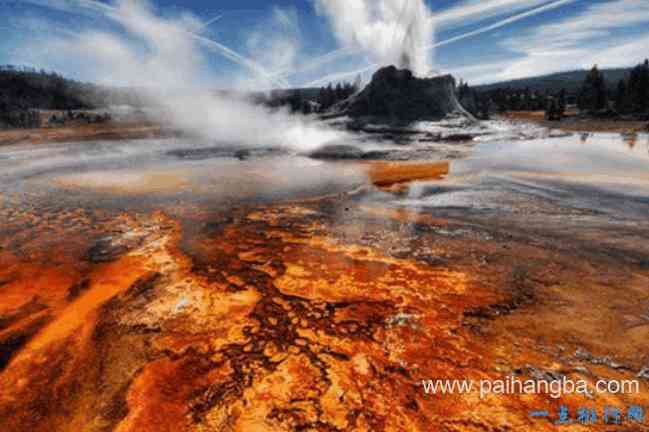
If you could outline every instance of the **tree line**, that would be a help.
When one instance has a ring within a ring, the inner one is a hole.
[[[129,89],[114,88],[85,83],[65,78],[57,73],[28,67],[19,67],[11,65],[0,66],[0,128],[31,128],[40,126],[38,110],[58,110],[63,111],[100,108],[112,105],[124,105],[141,106],[142,103],[136,92]]]
[[[360,79],[358,79],[354,84],[350,83],[339,83],[334,87],[331,83],[326,87],[321,88],[316,101],[320,108],[321,112],[325,112],[338,103],[349,98],[351,96],[360,90]]]
[[[617,111],[624,114],[635,113],[641,113],[646,114],[649,110],[649,60],[645,60],[643,64],[636,66],[631,72],[628,79],[619,81],[616,91],[614,103]]]
[[[546,111],[546,116],[550,119],[561,119],[568,105],[575,105],[583,114],[614,117],[621,116],[643,119],[649,119],[649,59],[631,69],[627,76],[616,83],[610,83],[596,64],[588,73],[578,88],[548,89],[544,91],[506,87],[498,87],[483,91],[473,89],[466,83],[460,82],[457,89],[458,98],[469,111],[480,118],[488,117],[488,113],[514,111]]]
[[[579,110],[593,114],[610,115],[628,115],[645,116],[649,115],[649,58],[631,70],[627,77],[619,80],[616,87],[612,88],[608,83],[604,73],[600,71],[596,64],[586,76],[577,96],[577,106]]]
[[[544,111],[550,106],[554,106],[556,110],[563,112],[569,103],[575,103],[576,98],[568,93],[566,89],[562,89],[557,92],[548,89],[544,91],[528,89],[519,89],[508,87],[496,88],[485,91],[479,91],[472,88],[466,83],[460,82],[457,91],[458,98],[462,105],[477,118],[486,119],[493,113],[502,113],[510,111]]]
[[[360,90],[360,80],[353,84],[347,82],[334,85],[330,83],[326,87],[316,88],[281,90],[276,90],[264,95],[258,94],[252,99],[256,103],[261,103],[272,108],[288,107],[292,113],[299,113],[305,115],[323,113],[338,103],[345,100]]]

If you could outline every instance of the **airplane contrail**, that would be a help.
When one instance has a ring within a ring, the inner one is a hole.
[[[199,42],[209,49],[218,52],[224,57],[238,64],[247,68],[262,78],[265,79],[277,87],[282,87],[286,88],[290,87],[290,83],[282,77],[274,76],[268,73],[262,66],[251,60],[241,55],[229,48],[207,37],[192,33],[188,33],[191,37]]]
[[[573,3],[580,0],[557,0],[523,13],[517,14],[493,24],[482,28],[429,45],[425,48],[431,49],[449,44],[497,29],[518,21],[547,11],[571,3]]]
[[[359,52],[358,48],[350,47],[343,47],[330,52],[321,56],[317,57],[306,63],[292,70],[283,70],[276,73],[272,76],[287,77],[308,72],[317,69],[326,64],[334,61],[338,59],[353,55]]]
[[[206,29],[208,27],[212,24],[222,19],[224,15],[222,14],[218,14],[220,15],[217,15],[211,19],[207,21],[201,25],[200,30]]]
[[[554,0],[554,1],[525,12],[517,14],[485,27],[469,32],[426,46],[427,50],[453,43],[497,29],[518,21],[559,7],[580,0]],[[332,74],[323,77],[302,85],[308,87],[356,75],[359,73],[363,73],[379,65],[371,63],[362,69]],[[330,55],[335,54],[338,50],[328,54]]]
[[[281,76],[275,76],[267,71],[263,66],[226,46],[208,37],[191,32],[187,32],[188,35],[212,51],[218,53],[227,59],[243,67],[248,69],[275,87],[291,87],[287,79]],[[73,13],[80,12],[70,4],[73,2],[80,7],[99,13],[113,20],[119,22],[119,18],[117,14],[117,9],[113,6],[94,0],[23,0],[23,2],[30,3],[45,7],[63,10]]]
[[[492,17],[502,15],[502,10],[508,10],[512,13],[517,13],[521,10],[535,8],[551,0],[481,0],[477,1],[466,0],[458,6],[449,8],[436,13],[431,19],[438,27],[447,28],[455,23],[464,26],[476,23]]]
[[[437,26],[444,26],[445,23],[450,23],[467,19],[467,17],[475,15],[484,17],[484,15],[487,11],[499,9],[506,6],[510,6],[518,0],[493,0],[489,1],[484,1],[472,6],[464,6],[452,8],[447,11],[444,11],[431,18]],[[292,70],[279,72],[280,76],[288,77],[313,70],[325,64],[356,54],[359,50],[353,47],[344,47],[332,51],[321,56],[314,58],[307,63]],[[542,2],[545,0],[527,0],[533,4]]]

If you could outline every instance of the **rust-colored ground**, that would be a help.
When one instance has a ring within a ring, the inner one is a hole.
[[[649,309],[649,272],[646,267],[535,235],[502,230],[369,203],[353,194],[299,202],[241,207],[221,213],[188,207],[174,217],[159,211],[130,211],[44,207],[17,210],[8,199],[0,203],[0,349],[0,431],[274,431],[289,430],[348,431],[558,431],[552,419],[532,420],[529,411],[547,409],[555,414],[563,403],[573,411],[582,406],[649,406],[647,380],[637,395],[568,396],[558,401],[547,395],[490,396],[482,401],[477,394],[429,396],[424,393],[420,380],[433,378],[502,379],[509,374],[538,380],[561,375],[593,383],[600,378],[634,379],[649,362],[649,321],[643,317]],[[372,181],[384,187],[407,180],[408,171],[418,178],[433,178],[446,173],[444,165],[377,165],[371,173]],[[592,429],[574,423],[559,430],[578,431]],[[636,424],[630,430],[649,430]]]
[[[5,145],[29,143],[34,144],[49,142],[60,142],[102,140],[121,140],[166,137],[176,135],[174,131],[153,123],[141,122],[133,122],[127,123],[111,122],[100,124],[90,124],[50,127],[34,129],[22,129],[0,130],[0,146]]]

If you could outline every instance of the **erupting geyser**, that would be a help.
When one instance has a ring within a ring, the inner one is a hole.
[[[317,0],[319,11],[327,16],[331,22],[336,38],[346,46],[351,46],[362,52],[373,62],[380,65],[392,65],[411,70],[417,76],[427,76],[432,68],[430,51],[427,47],[432,43],[434,37],[432,13],[423,0]]]
[[[318,0],[319,10],[330,18],[336,36],[341,43],[353,47],[364,54],[377,65],[386,66],[375,73],[370,84],[361,92],[338,106],[334,109],[355,118],[369,118],[389,122],[423,120],[438,120],[450,114],[456,114],[471,117],[458,101],[455,94],[455,79],[450,75],[430,78],[432,67],[430,45],[434,35],[432,14],[423,0]]]

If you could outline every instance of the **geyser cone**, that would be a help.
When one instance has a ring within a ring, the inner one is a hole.
[[[339,108],[353,118],[368,117],[395,121],[438,120],[449,115],[460,115],[472,118],[459,102],[455,94],[455,79],[450,75],[427,78],[416,78],[409,69],[398,69],[394,66],[390,66],[381,69],[375,73],[370,83],[359,93],[347,101]]]

